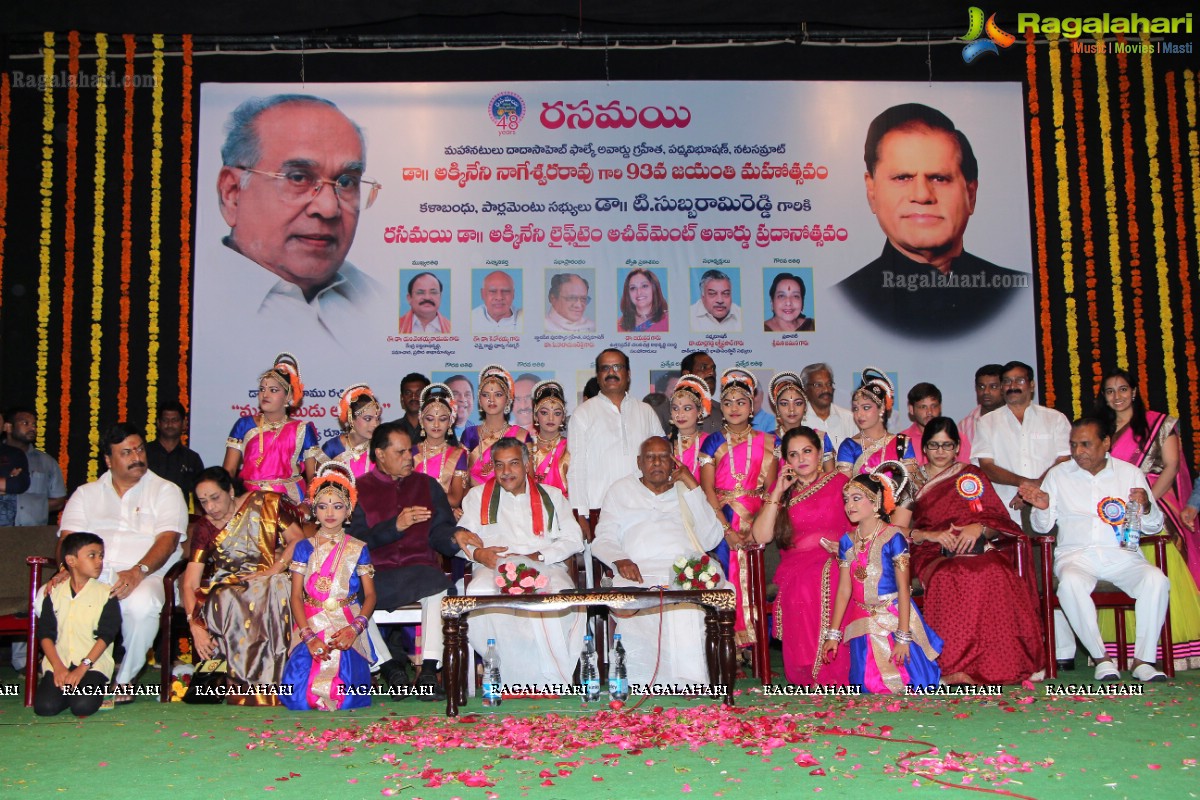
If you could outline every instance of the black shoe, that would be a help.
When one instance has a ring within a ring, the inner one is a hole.
[[[1068,660],[1065,659],[1061,660],[1057,660],[1057,667],[1059,672],[1068,671],[1073,671],[1075,668],[1075,663],[1074,659]]]
[[[380,666],[379,675],[393,688],[399,688],[408,686],[409,682],[407,663],[392,658]]]
[[[421,671],[414,683],[414,687],[418,692],[417,696],[420,701],[427,702],[444,701],[446,696],[444,691],[437,679],[436,662],[426,661],[422,666]]]

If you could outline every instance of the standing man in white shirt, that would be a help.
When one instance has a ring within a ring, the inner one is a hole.
[[[584,549],[580,529],[563,494],[554,486],[540,484],[529,473],[529,452],[524,443],[512,437],[502,437],[492,447],[493,476],[486,483],[473,487],[464,497],[458,535],[463,557],[475,562],[467,595],[498,595],[496,580],[501,564],[529,565],[548,580],[543,592],[554,593],[575,586],[563,561]],[[471,618],[468,635],[472,648],[481,655],[487,651],[487,639],[495,639],[506,683],[531,685],[570,684],[583,642],[585,615],[577,610],[541,613],[495,609],[476,612]],[[475,546],[469,534],[475,534],[483,546]]]
[[[183,555],[181,546],[189,513],[180,488],[155,474],[147,466],[143,434],[137,426],[122,422],[105,431],[100,444],[108,470],[98,480],[78,488],[66,504],[61,518],[60,540],[73,532],[91,531],[105,541],[105,562],[101,580],[112,585],[112,594],[120,601],[125,656],[114,680],[117,685],[130,683],[142,669],[159,627],[159,615],[165,601],[163,578],[169,567]],[[118,695],[115,702],[131,702],[132,695]],[[61,571],[47,586],[53,586],[66,575]]]
[[[957,423],[961,441],[959,455],[959,460],[969,464],[972,460],[972,443],[976,438],[978,424],[984,415],[1000,409],[1005,405],[1005,396],[1001,384],[1004,367],[999,364],[987,364],[976,370],[974,383],[977,405],[974,410]]]
[[[1055,615],[1056,659],[1074,661],[1076,634],[1096,663],[1095,680],[1117,680],[1120,674],[1106,653],[1090,594],[1100,580],[1108,581],[1136,599],[1136,640],[1132,676],[1144,682],[1167,680],[1155,666],[1156,648],[1168,607],[1170,581],[1158,568],[1148,563],[1140,552],[1129,551],[1120,546],[1115,535],[1123,523],[1125,500],[1141,504],[1143,533],[1157,533],[1163,529],[1163,515],[1140,468],[1109,456],[1110,438],[1105,422],[1087,416],[1072,423],[1070,434],[1071,461],[1052,468],[1038,487],[1028,482],[1020,488],[1021,497],[1033,507],[1032,523],[1035,530],[1046,533],[1058,524],[1053,570],[1059,582],[1057,592],[1069,629]]]
[[[1049,469],[1069,458],[1070,421],[1061,412],[1033,403],[1035,391],[1033,367],[1018,361],[1011,361],[1003,366],[1001,384],[1005,398],[1005,407],[980,419],[976,432],[977,440],[973,445],[973,457],[995,486],[997,494],[1008,504],[1013,521],[1022,524],[1022,511],[1025,505],[1017,490],[1028,485],[1038,488]]]
[[[827,363],[819,362],[805,366],[800,375],[803,387],[808,399],[807,409],[802,420],[803,425],[820,431],[828,435],[832,443],[834,453],[836,453],[842,440],[854,436],[858,431],[850,410],[833,404],[834,394],[836,389],[832,369]]]
[[[570,500],[581,520],[590,523],[598,515],[606,492],[617,480],[628,475],[639,475],[637,460],[641,443],[651,436],[663,436],[662,424],[651,406],[628,395],[631,380],[629,359],[626,354],[617,349],[607,349],[598,354],[595,365],[601,393],[577,407],[570,421],[570,444],[571,462],[568,478]]]

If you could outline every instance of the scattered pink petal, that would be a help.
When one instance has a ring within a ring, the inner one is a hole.
[[[681,790],[682,793],[688,793],[692,792],[692,786],[688,783],[683,783]]]
[[[381,790],[381,795],[389,797],[394,796],[399,793],[397,789],[393,788],[386,788]]]
[[[547,778],[539,784],[544,787],[554,786],[555,785],[554,781],[549,778]]]
[[[1161,764],[1147,764],[1148,768],[1152,770],[1159,770],[1163,767],[1162,766]]]
[[[101,767],[106,767],[109,765],[108,762],[102,761],[103,762],[99,762],[98,766]]]
[[[355,778],[350,778],[352,779],[347,779],[347,783],[352,784],[357,784],[359,779]]]
[[[826,776],[826,771],[822,768],[818,767],[818,768],[811,770],[809,773],[810,776],[814,776],[821,777]]]
[[[1113,717],[1107,714],[1099,714],[1095,717],[1097,722],[1106,723],[1113,721]]]

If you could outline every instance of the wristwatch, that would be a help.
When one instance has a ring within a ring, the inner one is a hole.
[[[81,659],[80,664],[84,666],[90,667],[94,665],[94,661],[89,658],[85,657]]]
[[[140,562],[134,565],[140,570],[143,575],[147,575],[150,571],[148,566]]]

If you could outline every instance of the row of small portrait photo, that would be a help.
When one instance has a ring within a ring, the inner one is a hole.
[[[688,305],[682,315],[676,312],[673,329],[667,267],[625,267],[617,269],[613,287],[619,299],[604,314],[598,309],[595,268],[579,268],[569,271],[545,269],[543,291],[539,299],[544,333],[649,332],[689,331],[699,333],[738,333],[758,326],[748,325],[743,310],[740,268],[689,268]],[[521,269],[501,270],[478,268],[471,270],[470,334],[537,332],[526,327],[524,274]],[[454,332],[448,300],[455,277],[450,268],[401,269],[399,334],[450,335]],[[762,270],[762,331],[780,333],[815,331],[812,268],[775,268]]]

